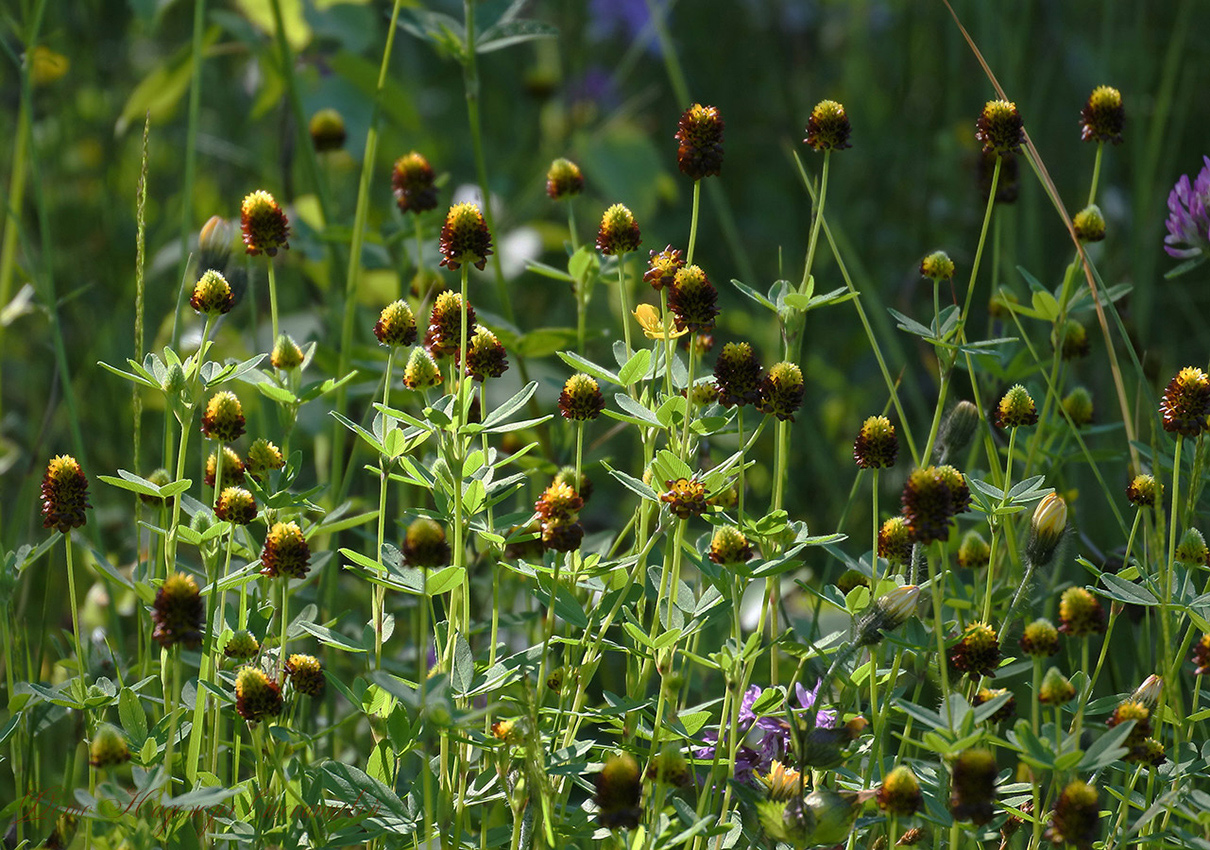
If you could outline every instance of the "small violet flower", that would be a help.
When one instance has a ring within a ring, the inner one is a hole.
[[[1166,223],[1169,234],[1165,239],[1165,249],[1170,256],[1180,259],[1189,259],[1210,253],[1210,157],[1203,156],[1205,166],[1192,183],[1188,175],[1182,175],[1171,191],[1168,200],[1169,216]]]

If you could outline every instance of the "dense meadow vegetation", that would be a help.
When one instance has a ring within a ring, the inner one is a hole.
[[[964,0],[14,0],[0,12],[0,174],[0,815],[3,848],[623,848],[1210,848],[1210,554],[1204,536],[1210,429],[1210,173],[1205,0],[996,4]]]

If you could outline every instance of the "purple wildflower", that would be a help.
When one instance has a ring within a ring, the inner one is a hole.
[[[610,37],[620,30],[627,41],[634,42],[640,38],[644,39],[644,48],[650,53],[659,55],[659,47],[651,21],[650,11],[646,0],[591,0],[589,7],[591,35],[598,40]]]
[[[1209,252],[1210,246],[1210,157],[1203,156],[1205,165],[1192,184],[1188,175],[1182,175],[1171,191],[1168,200],[1169,216],[1166,223],[1169,234],[1165,239],[1165,249],[1170,256],[1180,259],[1190,259]]]

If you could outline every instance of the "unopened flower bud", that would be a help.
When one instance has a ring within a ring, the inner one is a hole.
[[[224,269],[232,253],[233,231],[232,225],[220,216],[211,216],[199,231],[198,244],[198,268],[218,270]]]
[[[393,193],[400,211],[404,213],[411,212],[417,214],[437,207],[437,192],[434,184],[435,176],[432,168],[426,158],[418,152],[413,151],[399,158],[394,164],[392,171],[392,185]]]
[[[888,519],[882,523],[878,536],[878,556],[886,560],[893,565],[901,565],[907,563],[911,555],[912,539],[910,530],[905,519],[901,516],[896,516]]]
[[[921,276],[935,281],[948,280],[952,279],[955,271],[955,265],[948,255],[943,251],[937,251],[925,256],[920,265],[920,272]]]
[[[222,481],[226,484],[242,485],[245,481],[245,465],[237,453],[228,446],[223,446],[222,453]],[[214,487],[216,483],[217,462],[217,456],[215,452],[211,452],[208,456],[204,476],[205,486]]]
[[[1039,618],[1026,626],[1019,643],[1023,652],[1032,657],[1038,658],[1051,656],[1058,652],[1059,646],[1059,632],[1050,620],[1043,618]]]
[[[1033,399],[1025,388],[1019,384],[1012,387],[1003,397],[997,406],[997,425],[1005,429],[1035,425],[1039,419]]]
[[[1104,240],[1106,233],[1106,225],[1104,217],[1099,207],[1095,204],[1090,204],[1074,216],[1072,222],[1077,238],[1085,242],[1096,242]]]
[[[246,660],[255,656],[260,650],[259,642],[246,628],[235,632],[225,645],[223,650],[226,657],[241,660]]]
[[[1073,319],[1069,319],[1056,329],[1052,340],[1055,348],[1063,358],[1068,360],[1085,357],[1091,351],[1086,328],[1079,322]]]
[[[709,554],[710,559],[720,565],[729,566],[743,563],[751,559],[754,554],[745,535],[736,526],[718,526],[713,534]]]
[[[1139,507],[1154,507],[1163,495],[1163,486],[1151,474],[1139,474],[1133,478],[1127,488],[1126,493],[1128,500],[1133,504]]]
[[[206,407],[202,420],[201,431],[206,438],[224,442],[233,442],[245,433],[245,419],[239,399],[230,391],[219,391],[211,397]]]
[[[231,287],[222,273],[214,269],[208,269],[199,279],[195,285],[190,298],[190,306],[199,313],[206,316],[215,316],[229,312],[234,305],[235,301]]]
[[[1045,837],[1057,847],[1067,846],[1082,850],[1091,850],[1100,830],[1100,809],[1097,789],[1076,778],[1066,785],[1060,795],[1051,814],[1050,825]]]
[[[1076,697],[1076,689],[1069,679],[1060,672],[1058,668],[1051,666],[1044,676],[1039,688],[1038,699],[1041,704],[1055,706],[1064,705]]]
[[[439,385],[443,379],[439,368],[432,355],[425,348],[417,347],[411,351],[405,370],[403,378],[404,385],[410,390],[421,391]]]
[[[1091,393],[1085,387],[1077,386],[1072,389],[1062,401],[1063,409],[1072,422],[1077,428],[1087,426],[1092,422],[1094,411]]]
[[[883,618],[881,625],[882,630],[887,631],[896,629],[915,613],[919,601],[920,589],[915,585],[903,585],[889,591],[878,598],[875,603],[875,607]]]
[[[1071,587],[1064,591],[1061,597],[1059,610],[1061,624],[1058,631],[1073,637],[1083,637],[1096,633],[1104,633],[1106,626],[1105,612],[1101,604],[1092,593],[1081,587]]]
[[[1201,532],[1195,528],[1189,528],[1183,533],[1182,537],[1175,550],[1175,559],[1179,562],[1186,565],[1200,565],[1205,566],[1210,560],[1210,551]]]
[[[312,116],[308,127],[314,148],[317,153],[325,153],[339,150],[343,147],[346,140],[347,134],[343,118],[338,110],[331,108],[326,108],[318,111]]]
[[[216,502],[215,513],[220,520],[230,522],[235,525],[246,525],[252,522],[257,513],[257,506],[253,496],[248,490],[238,486],[225,487]]]
[[[681,750],[675,744],[670,744],[663,747],[659,753],[652,757],[645,774],[648,779],[654,782],[662,783],[675,787],[686,787],[691,784],[693,777],[688,764]]]
[[[923,803],[923,796],[919,782],[913,771],[905,765],[899,765],[886,775],[878,790],[876,799],[880,809],[891,817],[909,817],[919,810]]]
[[[451,550],[444,527],[435,520],[421,516],[410,523],[405,533],[402,550],[404,560],[409,566],[433,568],[446,566],[450,562]]]
[[[1161,677],[1151,673],[1135,691],[1130,698],[1150,707],[1154,706],[1158,703],[1163,687],[1163,681]]]
[[[961,400],[948,413],[942,423],[939,434],[939,443],[944,446],[945,457],[952,457],[965,449],[970,443],[980,423],[978,408],[971,401]]]
[[[1067,516],[1068,512],[1066,503],[1063,498],[1054,493],[1050,493],[1041,500],[1036,507],[1031,521],[1030,534],[1026,548],[1026,554],[1035,567],[1044,566],[1050,562],[1066,531]]]
[[[375,336],[381,344],[392,347],[412,345],[416,341],[417,331],[415,316],[405,300],[399,299],[383,308],[373,330]]]
[[[277,337],[272,350],[270,358],[271,365],[276,369],[282,371],[288,371],[302,365],[304,358],[304,353],[294,340],[287,334],[282,333]]]
[[[546,193],[551,199],[561,200],[581,193],[584,187],[584,178],[580,168],[576,164],[565,158],[558,158],[552,162],[547,174]]]
[[[122,764],[129,760],[131,756],[126,738],[116,727],[107,723],[101,723],[97,728],[89,748],[89,763],[96,768],[104,768]]]
[[[641,793],[641,776],[637,762],[630,754],[623,752],[608,757],[595,780],[596,791],[594,801],[598,809],[598,819],[601,825],[609,829],[632,829],[638,826],[642,815],[640,803]]]
[[[972,529],[965,533],[960,543],[957,555],[958,566],[969,569],[979,569],[989,565],[991,551],[989,545],[979,532]]]

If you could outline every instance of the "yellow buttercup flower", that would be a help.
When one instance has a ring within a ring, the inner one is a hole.
[[[673,330],[671,320],[666,325],[662,325],[658,311],[650,304],[639,304],[633,312],[645,335],[649,339],[661,339],[678,338],[689,332],[688,328],[681,330]]]

